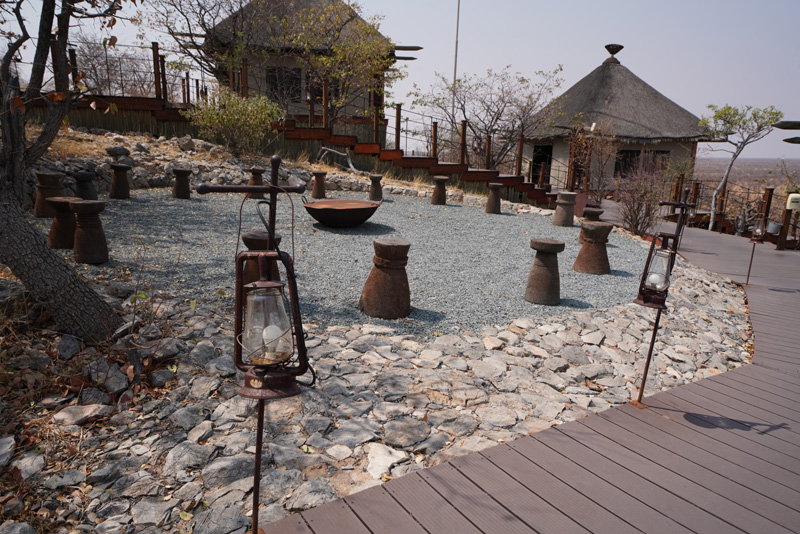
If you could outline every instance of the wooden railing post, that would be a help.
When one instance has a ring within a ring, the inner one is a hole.
[[[162,99],[161,73],[160,75],[159,48],[159,44],[156,42],[152,42],[153,66],[154,80],[155,94],[157,99]]]
[[[522,172],[522,163],[524,148],[524,136],[520,134],[518,141],[517,153],[515,171],[515,176],[521,176]]]
[[[791,222],[793,211],[788,209],[784,209],[782,221],[782,225],[779,232],[776,245],[776,250],[785,250],[787,236]]]
[[[373,143],[379,143],[379,107],[376,105],[373,109]]]
[[[683,188],[684,174],[679,174],[676,178],[673,185],[672,200],[674,202],[681,202],[681,196]],[[674,214],[676,210],[675,206],[670,206],[669,209],[670,214]]]
[[[322,113],[322,128],[329,128],[329,106],[330,108],[329,99],[329,81],[327,78],[323,81],[322,94],[322,104],[323,108]]]
[[[431,157],[438,159],[438,122],[432,122],[431,139],[432,146],[431,147]]]
[[[69,57],[71,73],[72,80],[73,86],[77,84],[78,69],[77,62],[76,50],[73,48],[69,48]]]
[[[315,117],[315,106],[314,87],[312,86],[309,88],[308,95],[309,112],[308,125],[311,129],[314,127]]]
[[[765,188],[764,191],[762,203],[762,214],[765,220],[769,218],[773,196],[774,188]]]
[[[461,124],[460,141],[460,145],[459,164],[465,164],[466,158],[466,145],[467,143],[466,139],[467,121],[462,119]]]
[[[396,104],[395,108],[395,129],[396,133],[395,140],[395,150],[400,150],[401,142],[400,143],[401,135],[401,108],[402,104]]]
[[[243,98],[249,98],[249,82],[248,65],[247,58],[242,58],[242,65],[240,75],[240,91]]]
[[[200,96],[200,88],[199,79],[195,79],[195,100],[199,102],[201,97]]]
[[[159,55],[159,62],[161,75],[160,78],[162,90],[162,97],[165,103],[169,102],[169,97],[167,85],[167,81],[165,63],[165,55]]]
[[[485,161],[484,168],[489,170],[491,166],[491,158],[492,142],[491,135],[487,135],[485,147]]]

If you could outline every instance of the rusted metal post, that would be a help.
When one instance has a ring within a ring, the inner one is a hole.
[[[466,119],[461,121],[460,143],[460,147],[459,164],[465,164],[466,158],[466,143],[467,145],[466,137],[467,123]]]
[[[774,188],[765,188],[764,193],[762,199],[762,214],[765,220],[769,218],[773,196]]]
[[[273,155],[270,160],[271,166],[271,175],[270,183],[273,187],[269,194],[270,198],[268,223],[269,221],[269,227],[273,232],[276,227],[276,214],[278,190],[279,170],[282,160],[279,156]],[[276,250],[276,244],[271,242],[270,243],[269,250]]]
[[[190,74],[187,70],[185,79],[186,87],[186,96],[185,103],[190,105],[191,101],[191,83]]]
[[[396,104],[395,109],[395,133],[396,131],[395,140],[395,150],[400,150],[401,142],[401,108],[402,104]]]
[[[438,159],[438,122],[432,122],[431,139],[431,157]]]
[[[379,109],[377,105],[373,109],[373,143],[379,143]]]
[[[160,79],[162,88],[162,97],[165,103],[169,103],[169,95],[167,85],[167,81],[165,63],[165,56],[160,54],[159,59],[160,69],[161,75]]]
[[[329,109],[330,105],[329,100],[330,96],[329,95],[329,81],[327,78],[323,80],[322,93],[322,128],[329,128]]]
[[[518,141],[517,153],[515,171],[515,176],[522,176],[522,163],[524,147],[524,136],[520,134]]]
[[[159,46],[158,42],[152,42],[153,66],[154,81],[155,93],[156,99],[162,99],[162,88],[161,83]]]
[[[247,58],[243,58],[242,63],[240,75],[240,86],[241,96],[245,99],[249,97],[249,82],[248,67]],[[187,74],[187,80],[188,78],[188,72]]]
[[[484,168],[488,170],[491,168],[491,160],[492,140],[491,135],[487,135],[485,147],[485,161]]]
[[[544,182],[545,168],[545,164],[540,164],[538,180],[538,187],[542,189],[544,189],[545,185]]]
[[[73,85],[76,85],[78,81],[77,79],[78,73],[76,50],[72,47],[69,51],[69,58],[70,64],[71,74]]]
[[[180,79],[181,85],[182,101],[183,105],[187,103],[187,89],[186,80],[183,78]]]
[[[690,203],[696,205],[698,201],[700,192],[700,182],[696,181],[693,181],[691,186]]]
[[[201,93],[200,92],[200,81],[199,79],[195,79],[195,95],[196,101],[198,101],[199,103]]]
[[[315,104],[314,89],[313,85],[309,87],[308,96],[309,115],[308,122],[308,126],[313,129],[315,120]]]
[[[787,237],[791,221],[792,214],[792,210],[784,209],[782,221],[782,225],[778,235],[776,246],[776,250],[785,250]]]
[[[672,197],[672,201],[676,203],[681,202],[681,194],[683,189],[683,185],[684,175],[680,173],[676,178],[673,187]],[[676,210],[676,206],[672,205],[668,207],[670,214],[674,214]]]
[[[648,353],[643,373],[641,387],[640,387],[636,403],[641,406],[641,402],[644,392],[653,350],[662,311],[662,308],[658,308]]]

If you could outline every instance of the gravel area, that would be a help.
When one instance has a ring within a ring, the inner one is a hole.
[[[338,229],[321,226],[306,213],[299,196],[294,195],[294,248],[292,244],[292,209],[286,197],[280,199],[278,209],[278,231],[283,237],[282,249],[294,255],[304,320],[324,325],[372,323],[390,325],[398,331],[426,338],[438,333],[479,332],[484,325],[505,325],[520,317],[559,315],[578,309],[604,308],[632,300],[636,295],[639,278],[648,250],[641,242],[613,231],[607,244],[612,274],[600,276],[577,273],[570,269],[579,251],[579,224],[570,228],[554,227],[549,216],[504,211],[502,215],[487,215],[481,206],[449,204],[445,207],[430,205],[429,199],[391,194],[368,222],[356,228]],[[217,301],[229,311],[233,307],[234,265],[241,194],[196,195],[190,200],[173,200],[168,189],[134,190],[130,200],[109,200],[101,216],[109,244],[111,260],[102,266],[82,266],[88,273],[109,275],[124,273],[141,288],[204,302]],[[404,320],[388,321],[369,318],[356,309],[360,293],[372,267],[373,239],[386,236],[401,237],[411,242],[407,270],[411,291],[412,314]],[[522,299],[534,254],[528,243],[535,237],[564,241],[567,249],[559,255],[562,305],[553,307],[532,304]],[[252,200],[246,201],[242,213],[242,232],[264,230]],[[365,199],[366,193],[336,192],[328,197]]]

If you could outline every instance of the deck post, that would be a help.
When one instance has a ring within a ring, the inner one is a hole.
[[[438,122],[432,122],[431,139],[431,157],[438,159]]]
[[[679,174],[676,178],[673,186],[672,201],[675,202],[681,202],[681,195],[683,187],[684,174]],[[674,214],[676,210],[675,206],[670,206],[669,209],[670,214]]]
[[[155,94],[157,99],[162,99],[162,91],[160,78],[159,57],[159,46],[158,42],[153,42],[151,43],[153,58],[153,68],[154,80]]]
[[[322,128],[329,128],[329,81],[327,78],[323,80],[322,93]]]
[[[400,150],[401,142],[400,143],[401,135],[401,108],[402,104],[397,103],[395,107],[395,129],[396,133],[395,138],[395,150]]]
[[[466,158],[466,137],[467,123],[466,119],[461,121],[460,144],[460,149],[459,162],[461,165],[465,164]]]
[[[377,105],[373,109],[373,143],[379,143],[379,109]]]
[[[246,99],[249,97],[248,69],[248,65],[247,58],[243,58],[242,63],[240,75],[240,88],[241,96]],[[187,74],[187,81],[188,79],[188,72]]]
[[[785,250],[786,245],[786,241],[793,211],[788,209],[784,209],[782,221],[782,225],[779,232],[776,245],[776,250]]]
[[[167,88],[167,81],[165,63],[165,55],[159,55],[159,62],[161,75],[160,80],[162,88],[162,97],[165,103],[168,103],[169,99],[169,96]]]
[[[308,103],[309,109],[308,126],[313,129],[315,120],[315,108],[314,85],[310,85],[308,92]]]
[[[492,140],[491,135],[487,135],[485,147],[485,163],[484,168],[488,170],[491,168],[491,160]]]
[[[70,64],[71,74],[73,85],[76,85],[78,81],[77,79],[78,73],[76,50],[73,48],[69,48],[69,58]]]
[[[524,136],[520,134],[518,141],[517,154],[515,170],[515,176],[521,176],[522,172],[522,163],[524,147]]]
[[[764,193],[762,199],[762,214],[765,220],[769,218],[774,190],[774,188],[765,188]]]

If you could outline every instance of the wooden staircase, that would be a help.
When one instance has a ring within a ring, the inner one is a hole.
[[[432,176],[440,175],[457,176],[459,181],[467,183],[500,183],[508,187],[513,187],[515,192],[524,193],[527,198],[542,206],[552,204],[555,193],[551,193],[549,184],[541,188],[535,183],[526,181],[523,175],[506,175],[494,170],[468,168],[467,164],[440,162],[436,157],[416,156],[406,156],[403,150],[382,148],[379,143],[360,143],[356,136],[334,135],[330,128],[316,128],[300,127],[293,121],[286,121],[279,129],[283,131],[286,140],[320,141],[325,144],[352,149],[354,154],[372,156],[383,162],[390,162],[394,167],[404,169],[424,169]]]

